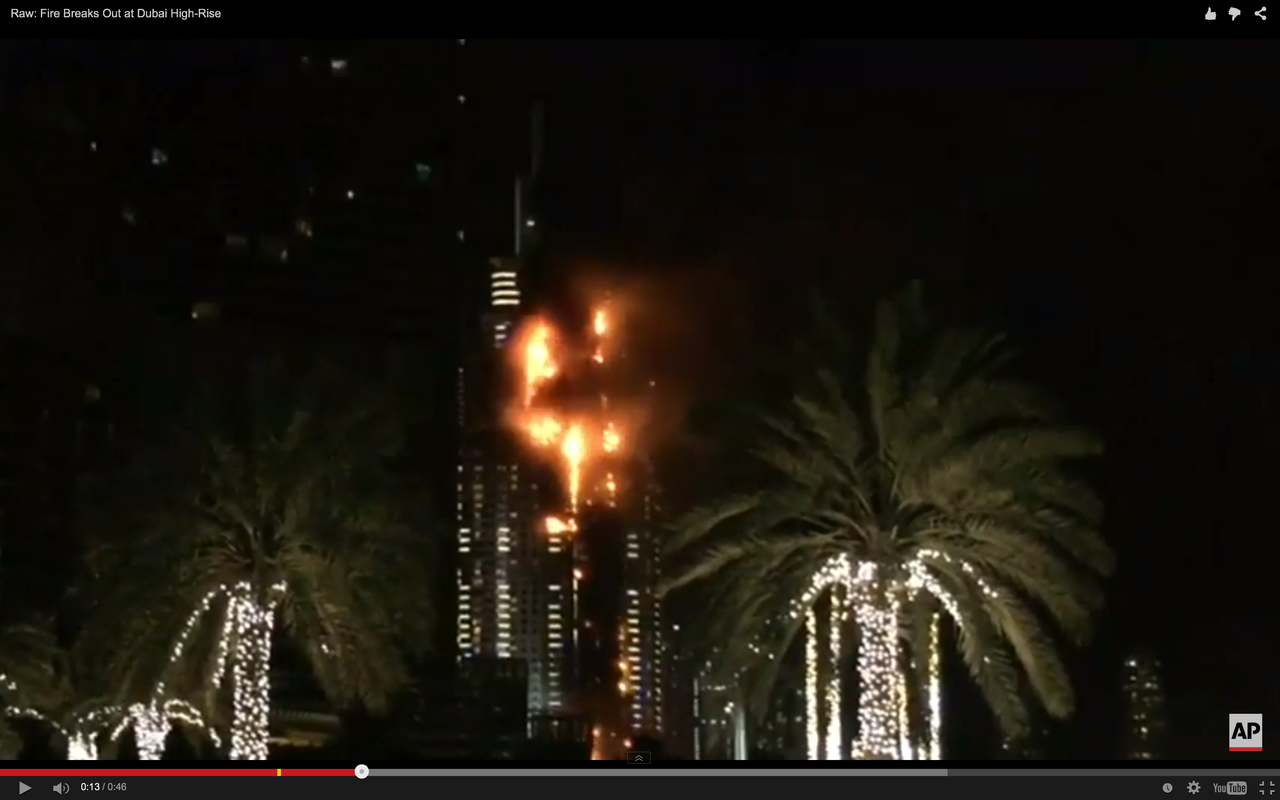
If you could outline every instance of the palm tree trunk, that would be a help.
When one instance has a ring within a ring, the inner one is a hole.
[[[67,756],[68,760],[81,760],[94,761],[98,760],[98,751],[96,741],[96,734],[83,731],[71,731],[68,736],[68,751]]]
[[[898,603],[889,585],[878,575],[858,584],[853,591],[853,609],[860,638],[857,657],[859,691],[858,714],[859,739],[854,748],[855,758],[867,760],[895,760],[901,757],[903,689],[898,621]]]
[[[735,760],[749,760],[747,721],[747,715],[745,703],[740,696],[734,705],[732,715],[734,738],[733,751]]]
[[[269,672],[275,614],[274,603],[262,603],[247,583],[238,586],[233,594],[230,612],[234,618],[237,637],[232,658],[233,708],[230,756],[231,760],[265,760],[268,756],[270,696]]]
[[[136,709],[133,724],[136,751],[140,760],[161,760],[164,754],[167,737],[171,726],[163,710],[150,705]]]

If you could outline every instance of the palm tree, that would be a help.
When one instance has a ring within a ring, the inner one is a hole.
[[[862,758],[938,757],[939,616],[948,617],[960,654],[1004,730],[1015,737],[1027,729],[1028,710],[1018,686],[1023,678],[1049,713],[1061,718],[1073,712],[1074,695],[1055,634],[1083,643],[1102,600],[1101,580],[1113,569],[1113,555],[1099,534],[1101,502],[1075,469],[1078,461],[1102,451],[1096,436],[1065,424],[1061,410],[1038,389],[1003,376],[1010,354],[1002,337],[962,331],[940,332],[928,323],[919,286],[879,306],[869,352],[859,360],[842,336],[832,336],[795,395],[781,410],[751,414],[745,447],[727,446],[727,453],[754,465],[751,491],[731,493],[692,511],[677,524],[667,550],[676,562],[665,589],[702,587],[704,601],[731,612],[713,615],[707,638],[726,655],[719,665],[757,698],[769,691],[778,664],[804,630],[810,758],[844,758],[839,681],[831,675],[854,650],[859,690],[855,755]],[[918,751],[921,718],[934,742]]]
[[[430,617],[427,537],[411,529],[391,465],[401,443],[396,423],[359,379],[326,362],[300,368],[285,358],[257,361],[244,382],[203,391],[161,457],[130,470],[132,480],[113,488],[104,509],[87,520],[96,543],[90,560],[101,589],[99,642],[107,631],[118,646],[110,671],[123,696],[147,698],[140,708],[156,711],[180,697],[211,699],[230,694],[230,756],[235,759],[265,759],[270,696],[269,671],[277,621],[303,652],[321,687],[333,701],[379,709],[407,678],[407,658],[426,644]]]

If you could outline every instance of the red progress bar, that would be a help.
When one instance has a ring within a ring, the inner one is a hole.
[[[205,776],[276,777],[280,771],[275,768],[181,769],[163,769],[73,768],[28,768],[26,769],[0,769],[0,775],[27,776],[103,777],[164,776]]]
[[[164,776],[203,776],[274,777],[278,776],[337,777],[354,777],[354,769],[290,768],[278,768],[170,769],[67,768],[58,769],[42,768],[0,769],[0,776],[27,776],[40,777],[44,776],[87,777],[99,776],[103,777]]]
[[[70,768],[55,769],[45,768],[29,768],[25,769],[0,769],[0,776],[26,776],[41,777],[45,776],[88,777],[99,776],[103,777],[164,776],[203,776],[274,777],[278,776],[337,777],[354,777],[354,768],[257,768],[193,769],[173,768],[168,769]]]

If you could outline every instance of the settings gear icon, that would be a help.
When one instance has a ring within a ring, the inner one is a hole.
[[[1187,788],[1188,793],[1193,794],[1198,794],[1200,790],[1200,784],[1196,781],[1192,781],[1188,783]]]

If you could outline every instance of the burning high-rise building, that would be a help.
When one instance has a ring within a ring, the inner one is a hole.
[[[531,211],[531,198],[540,165],[540,121],[535,113],[532,161],[528,173],[515,180],[513,255],[489,260],[479,341],[473,340],[458,374],[457,403],[461,439],[457,480],[457,645],[460,662],[490,658],[522,660],[528,676],[528,707],[533,715],[561,712],[566,706],[570,676],[567,642],[572,630],[572,555],[570,550],[573,522],[542,518],[544,484],[522,438],[505,423],[511,394],[525,389],[513,386],[510,364],[526,359],[526,351],[546,352],[547,342],[514,340],[524,312],[522,281],[535,251],[537,222]]]
[[[620,757],[630,741],[662,734],[666,649],[659,593],[658,490],[637,438],[653,384],[645,381],[641,392],[625,364],[623,319],[609,299],[598,300],[585,330],[577,334],[555,325],[548,317],[527,320],[516,336],[513,354],[518,365],[519,385],[513,387],[509,424],[524,435],[528,450],[558,472],[561,497],[543,518],[545,625],[549,653],[566,653],[566,662],[547,662],[566,678],[563,706],[591,715],[597,731],[597,757]]]

